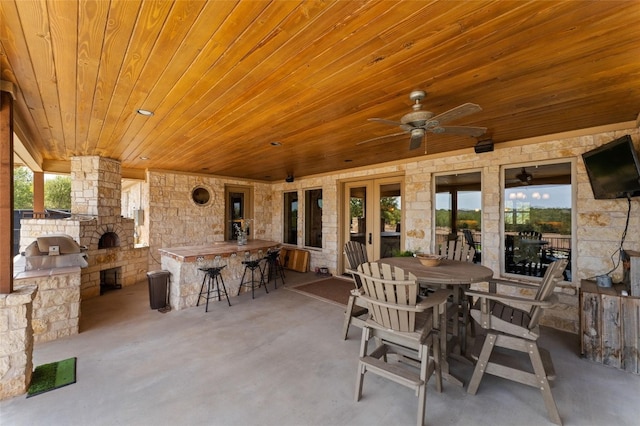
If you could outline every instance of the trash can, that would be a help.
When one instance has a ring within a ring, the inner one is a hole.
[[[151,309],[162,309],[169,305],[168,300],[168,286],[170,274],[168,271],[161,270],[159,271],[155,271],[147,272],[149,291],[150,305]]]

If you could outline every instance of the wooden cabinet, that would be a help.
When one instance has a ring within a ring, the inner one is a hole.
[[[583,356],[589,360],[618,368],[636,374],[640,374],[640,297],[620,296],[621,286],[614,286],[610,288],[598,287],[594,281],[582,280],[580,292],[580,316],[581,350]]]

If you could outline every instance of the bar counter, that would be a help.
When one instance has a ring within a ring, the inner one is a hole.
[[[178,310],[191,307],[196,305],[205,273],[198,268],[212,267],[216,256],[221,256],[223,263],[227,265],[222,271],[222,276],[230,298],[237,295],[244,267],[241,262],[245,259],[245,253],[249,252],[251,258],[257,258],[260,249],[265,255],[268,249],[279,247],[281,243],[265,240],[248,240],[245,245],[238,245],[235,241],[229,242],[216,242],[210,245],[202,246],[189,246],[166,248],[160,249],[162,269],[170,272],[169,301],[172,309]],[[225,301],[224,306],[228,308]]]

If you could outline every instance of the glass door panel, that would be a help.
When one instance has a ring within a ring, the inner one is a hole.
[[[402,216],[401,199],[401,192],[400,183],[396,183],[382,184],[377,187],[379,194],[377,198],[379,201],[380,227],[379,235],[380,237],[380,258],[391,257],[400,253],[401,249],[401,220]]]
[[[344,210],[344,222],[342,226],[342,241],[356,241],[365,245],[369,259],[374,260],[395,255],[402,251],[403,241],[401,230],[402,212],[402,200],[401,196],[403,177],[393,177],[345,183]],[[346,266],[346,257],[343,262]]]

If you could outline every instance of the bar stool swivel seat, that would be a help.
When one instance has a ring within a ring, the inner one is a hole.
[[[205,312],[208,312],[209,299],[215,298],[220,301],[223,294],[226,298],[229,306],[231,306],[228,294],[220,271],[227,265],[221,265],[223,266],[204,268],[198,268],[205,273],[200,292],[196,306],[199,306],[200,300],[205,297],[206,303]],[[207,286],[205,291],[205,282]]]

